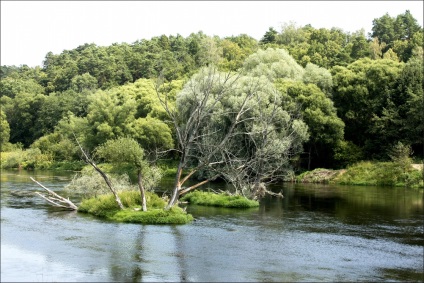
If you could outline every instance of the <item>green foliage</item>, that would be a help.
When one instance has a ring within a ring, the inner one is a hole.
[[[249,56],[245,61],[243,65],[243,72],[247,73],[250,75],[259,77],[262,76],[266,76],[269,80],[273,81],[279,78],[282,78],[294,80],[301,80],[304,73],[304,69],[293,59],[285,49],[279,49],[269,48],[265,50],[259,50],[255,53]]]
[[[12,152],[1,152],[1,167],[2,169],[6,169],[19,168],[21,165],[24,159],[25,155],[24,151],[21,148],[20,150],[16,150]]]
[[[393,146],[389,151],[388,154],[392,161],[396,164],[401,168],[402,168],[404,173],[411,167],[412,161],[411,156],[413,152],[412,151],[411,146],[398,142],[398,143]]]
[[[2,109],[0,109],[0,148],[3,149],[5,145],[9,142],[10,134],[10,127],[8,121],[7,123],[6,115]]]
[[[63,136],[57,132],[45,135],[35,141],[29,148],[36,148],[40,150],[44,154],[48,154],[52,156],[53,160],[58,161],[72,161],[79,158],[80,151],[78,147],[74,142]]]
[[[131,133],[131,136],[139,142],[141,146],[147,150],[152,151],[160,149],[169,149],[173,147],[174,142],[172,138],[172,132],[170,128],[167,124],[160,120],[156,118],[146,117],[137,119],[131,124],[129,132]]]
[[[40,94],[44,94],[44,88],[33,79],[31,78],[23,78],[16,74],[13,74],[0,80],[0,97],[6,96],[10,98],[15,98],[17,94],[21,93]]]
[[[48,134],[54,131],[54,129],[60,120],[68,113],[72,113],[78,116],[85,116],[86,114],[88,101],[87,98],[90,92],[79,93],[72,90],[68,90],[63,92],[57,92],[51,93],[47,96],[46,96],[44,101],[38,112],[38,116],[37,123],[40,132],[44,135]]]
[[[307,126],[290,111],[285,110],[281,96],[271,81],[264,76],[251,76],[247,73],[240,76],[219,72],[214,66],[203,69],[191,78],[177,97],[175,118],[177,137],[184,161],[184,166],[199,166],[213,164],[213,170],[208,169],[202,177],[211,178],[218,173],[235,185],[245,188],[255,180],[270,179],[287,174],[291,167],[291,158],[297,155],[302,148],[302,142],[308,139]]]
[[[35,93],[19,92],[13,99],[4,95],[1,99],[2,108],[6,116],[6,118],[10,128],[10,142],[13,143],[21,142],[27,147],[36,139],[42,136],[43,133],[41,127],[39,127],[38,121],[40,116],[39,112],[46,98],[46,96],[40,93]]]
[[[104,144],[96,148],[96,154],[100,157],[109,162],[120,164],[129,164],[133,166],[137,171],[141,173],[143,185],[148,190],[153,188],[160,180],[162,176],[161,170],[155,166],[150,166],[144,158],[144,151],[138,143],[138,142],[131,138],[117,138],[119,139],[109,140]]]
[[[328,97],[314,84],[306,84],[302,82],[297,82],[277,80],[275,84],[282,94],[288,97],[290,101],[300,109],[302,119],[308,127],[309,140],[304,143],[305,152],[309,152],[308,161],[308,168],[311,163],[313,167],[320,166],[329,166],[334,157],[334,150],[336,145],[343,140],[344,130],[344,123],[337,115],[337,111],[333,104],[332,100]],[[288,108],[287,101],[284,106]]]
[[[334,86],[333,98],[335,106],[338,111],[338,116],[342,119],[345,124],[345,139],[363,148],[365,154],[373,158],[383,158],[383,153],[392,142],[398,138],[397,126],[387,127],[387,123],[381,121],[389,119],[393,121],[397,117],[387,109],[393,109],[392,104],[399,106],[398,94],[395,90],[396,84],[404,64],[387,59],[376,60],[366,59],[360,59],[351,64],[346,67],[336,67],[332,69]],[[389,125],[393,123],[390,120]]]
[[[383,53],[391,49],[399,55],[403,62],[407,62],[411,56],[412,49],[416,46],[422,46],[422,42],[414,42],[413,38],[421,34],[421,39],[422,37],[423,29],[412,15],[408,9],[405,13],[392,17],[387,13],[381,17],[373,20],[373,24],[371,36],[379,39],[380,43],[385,43],[385,47],[382,49]]]
[[[121,137],[116,139],[111,139],[96,148],[96,152],[98,156],[110,162],[123,163],[129,163],[141,168],[143,164],[144,151],[140,146],[134,139]]]
[[[3,152],[0,154],[2,155],[1,162],[1,168],[4,169],[20,168],[25,169],[49,169],[53,162],[52,156],[48,154],[43,154],[39,149],[35,149],[19,150],[19,149],[12,152],[5,153]]]
[[[278,32],[272,27],[269,28],[269,29],[264,35],[260,42],[263,44],[271,43],[275,43],[277,40],[277,36]]]
[[[206,206],[211,206],[231,208],[251,208],[259,206],[259,202],[255,200],[250,200],[240,195],[230,195],[226,193],[214,193],[195,190],[197,191],[190,192],[185,195],[181,198],[181,201],[187,201],[191,204],[201,205]]]
[[[364,155],[362,149],[350,141],[348,141],[340,140],[336,145],[334,149],[334,159],[335,159],[338,166],[343,168],[349,165],[351,165],[358,162],[364,158]]]
[[[115,200],[114,195],[101,195],[99,196],[84,200],[82,202],[78,207],[78,211],[91,214],[100,217],[106,217],[111,216],[119,210],[119,207]]]
[[[311,63],[308,63],[305,68],[305,71],[302,79],[305,84],[314,84],[318,86],[321,90],[321,91],[327,95],[327,97],[331,97],[331,91],[333,86],[331,73],[326,69]]]

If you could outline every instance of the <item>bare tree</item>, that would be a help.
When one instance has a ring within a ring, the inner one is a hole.
[[[301,120],[297,119],[296,113],[290,113],[284,110],[285,102],[280,94],[268,80],[261,78],[243,77],[240,81],[242,93],[249,93],[248,109],[232,131],[231,137],[226,143],[226,147],[220,150],[221,157],[216,157],[222,161],[210,169],[218,173],[236,188],[236,193],[240,193],[249,198],[254,199],[268,194],[277,195],[267,190],[267,184],[284,179],[291,171],[291,161],[302,149],[302,142],[308,138],[307,127]],[[207,145],[204,150],[208,149]]]
[[[246,109],[246,105],[247,97],[236,114],[231,126],[219,143],[214,146],[210,145],[213,150],[206,155],[198,156],[199,150],[207,134],[202,130],[216,114],[216,110],[219,106],[234,88],[239,76],[230,73],[224,74],[220,73],[213,67],[203,69],[187,83],[177,99],[175,107],[170,104],[167,95],[163,97],[160,89],[161,83],[157,83],[157,93],[161,103],[169,116],[176,132],[178,146],[177,150],[180,154],[180,158],[175,179],[173,192],[167,206],[167,210],[177,202],[180,195],[200,186],[217,177],[218,175],[208,178],[188,188],[182,188],[183,184],[196,172],[204,167],[211,166],[211,160],[215,152],[224,148],[226,142],[230,136],[232,130]],[[183,172],[193,164],[193,160],[197,161],[196,165],[190,168],[190,172],[183,178]]]

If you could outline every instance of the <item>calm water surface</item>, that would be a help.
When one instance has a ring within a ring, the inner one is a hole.
[[[187,210],[197,219],[189,225],[161,226],[111,223],[82,214],[64,211],[50,206],[33,193],[41,190],[28,177],[33,176],[48,187],[59,193],[72,177],[71,173],[1,171],[1,281],[31,281],[35,282],[72,281],[254,281],[278,282],[305,281],[424,281],[423,264],[424,245],[423,216],[423,191],[398,188],[360,187],[311,185],[283,185],[272,187],[276,191],[283,191],[285,199],[269,198],[263,199],[258,209],[236,210],[188,206]]]

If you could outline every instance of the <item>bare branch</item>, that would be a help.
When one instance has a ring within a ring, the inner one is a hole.
[[[77,210],[78,208],[77,206],[68,199],[62,197],[56,193],[46,187],[34,179],[35,178],[29,177],[33,181],[48,192],[49,195],[46,195],[40,194],[42,193],[37,192],[35,193],[47,201],[56,206],[65,208],[73,210]],[[51,195],[53,196],[48,196]]]

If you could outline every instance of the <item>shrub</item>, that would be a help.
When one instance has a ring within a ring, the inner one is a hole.
[[[259,202],[254,200],[250,200],[240,195],[230,195],[226,193],[214,193],[202,191],[197,191],[197,190],[186,194],[186,195],[181,198],[182,201],[187,201],[191,204],[195,204],[199,205],[232,208],[250,208],[259,206]]]

